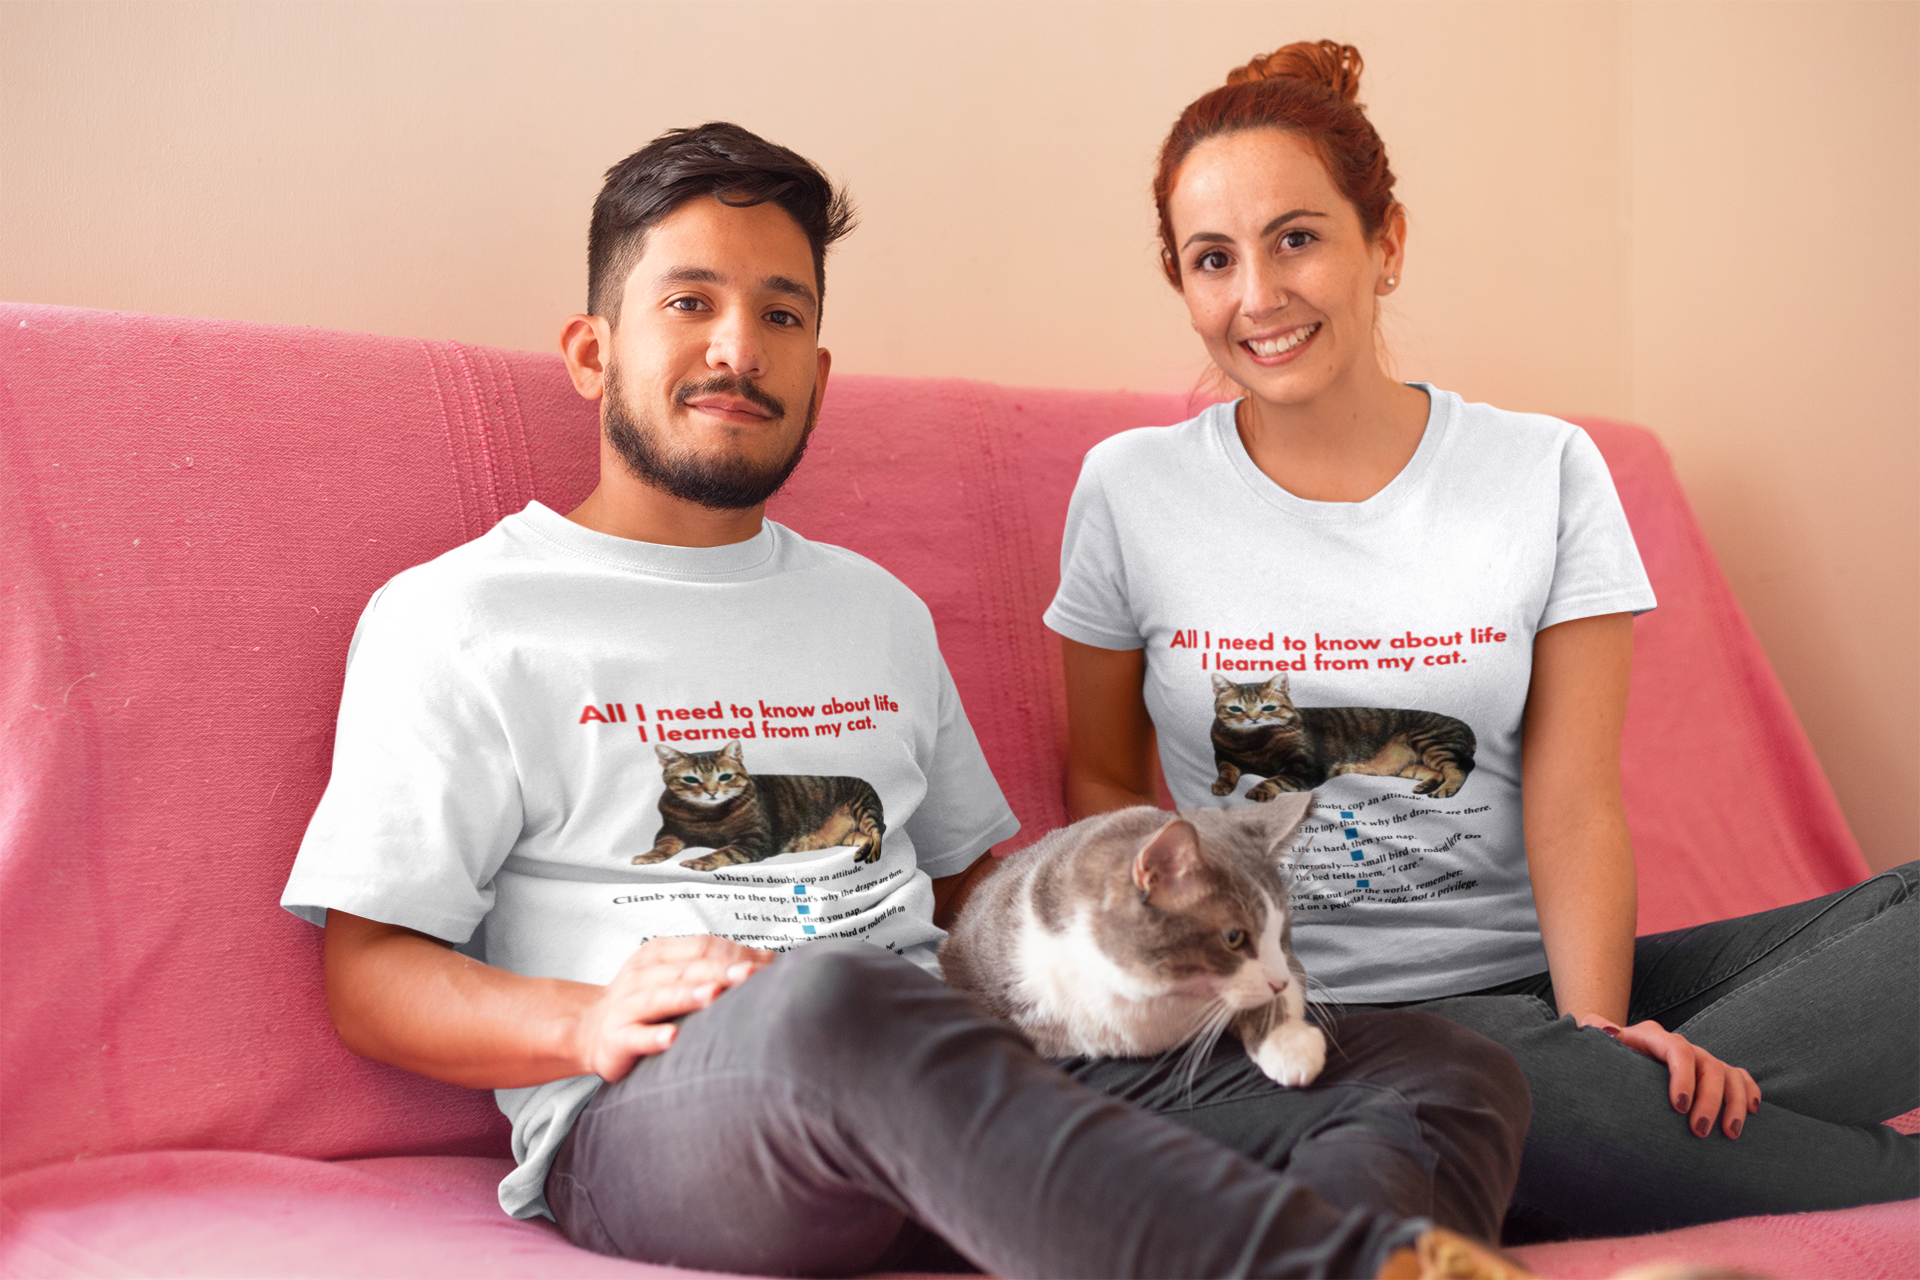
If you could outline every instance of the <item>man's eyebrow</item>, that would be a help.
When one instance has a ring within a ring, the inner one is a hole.
[[[691,267],[677,267],[669,270],[661,275],[656,282],[660,285],[681,284],[726,284],[726,278],[718,272],[707,268]]]
[[[781,275],[774,275],[763,278],[762,287],[770,291],[785,294],[796,298],[811,306],[817,305],[817,300],[813,289],[805,284]]]
[[[1328,217],[1327,213],[1301,208],[1288,211],[1271,220],[1260,232],[1263,237],[1271,234],[1287,223],[1297,218],[1306,217]],[[1197,243],[1232,243],[1232,237],[1223,233],[1213,232],[1200,232],[1190,237],[1183,245],[1183,249]]]

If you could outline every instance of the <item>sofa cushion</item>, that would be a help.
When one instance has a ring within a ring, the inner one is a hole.
[[[502,1158],[404,1157],[325,1162],[255,1153],[194,1151],[117,1156],[52,1166],[0,1180],[0,1274],[55,1280],[78,1276],[284,1277],[541,1277],[561,1274],[586,1278],[691,1276],[696,1273],[602,1257],[571,1246],[548,1221],[514,1221],[499,1213],[493,1186],[509,1166]],[[1675,1263],[1745,1269],[1749,1274],[1855,1280],[1888,1280],[1920,1274],[1920,1201],[1841,1211],[1744,1219],[1654,1235],[1526,1247],[1513,1251],[1538,1273],[1573,1280],[1611,1276],[1630,1266]]]

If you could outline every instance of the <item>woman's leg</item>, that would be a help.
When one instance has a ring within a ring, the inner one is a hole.
[[[1737,1140],[1694,1136],[1666,1100],[1666,1067],[1555,1014],[1550,982],[1507,984],[1536,994],[1472,995],[1417,1006],[1458,1021],[1509,1048],[1527,1075],[1535,1106],[1507,1239],[1639,1232],[1745,1215],[1843,1207],[1920,1195],[1920,1137],[1903,1136],[1877,1123],[1920,1104],[1920,1007],[1913,984],[1920,967],[1920,866],[1910,864],[1811,902],[1639,940],[1630,1020],[1653,1018],[1755,1076],[1765,1100]]]
[[[1535,1106],[1505,1239],[1510,1243],[1576,1236],[1635,1234],[1742,1216],[1846,1207],[1920,1195],[1920,1141],[1879,1125],[1853,1127],[1799,1114],[1767,1099],[1734,1141],[1716,1131],[1698,1138],[1667,1102],[1667,1069],[1594,1029],[1582,1029],[1534,996],[1464,996],[1422,1004],[1419,1008],[1457,1021],[1510,1049],[1527,1078]]]
[[[1920,1001],[1920,863],[1908,863],[1842,891],[1809,902],[1640,939],[1637,944],[1630,1020],[1654,1019],[1727,1062],[1748,1069],[1768,1101],[1803,1115],[1851,1126],[1870,1126],[1920,1106]]]

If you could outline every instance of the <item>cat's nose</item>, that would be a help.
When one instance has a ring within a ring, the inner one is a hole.
[[[1286,990],[1288,983],[1286,979],[1276,979],[1269,975],[1266,979],[1274,995]]]

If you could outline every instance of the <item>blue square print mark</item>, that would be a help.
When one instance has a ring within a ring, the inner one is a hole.
[[[1339,812],[1342,819],[1348,821],[1352,821],[1355,816],[1353,812],[1343,810]]]
[[[1366,888],[1370,887],[1370,879],[1358,879],[1356,883],[1358,888]]]
[[[803,926],[803,933],[807,935],[813,935],[817,933],[815,926],[808,924]]]
[[[1357,862],[1363,860],[1365,855],[1363,850],[1351,850],[1350,855],[1351,859]]]
[[[798,896],[807,894],[807,886],[803,885],[795,885],[792,892]]]
[[[1357,840],[1359,836],[1356,828],[1350,826],[1345,828],[1343,833],[1346,839],[1351,840]]]
[[[797,905],[797,913],[804,916],[810,914],[810,905],[803,903]]]

